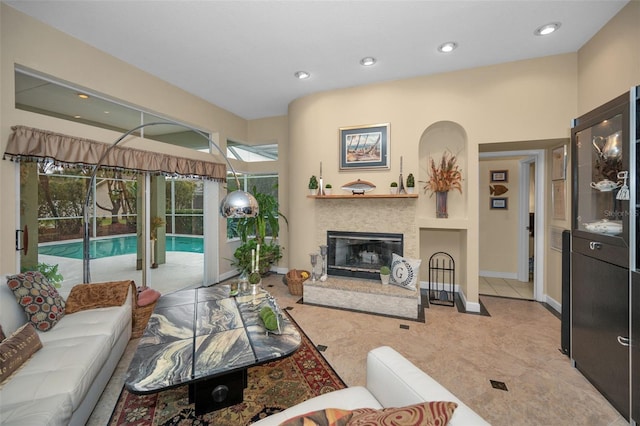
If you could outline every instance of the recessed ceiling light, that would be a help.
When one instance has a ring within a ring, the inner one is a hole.
[[[457,43],[453,42],[448,42],[444,43],[438,47],[438,51],[442,53],[449,53],[456,49],[458,47]]]
[[[548,35],[554,32],[560,28],[561,24],[557,22],[553,23],[546,24],[538,28],[534,31],[534,34],[539,36]]]
[[[307,79],[310,77],[310,73],[309,73],[305,71],[299,71],[294,74],[296,78],[301,79]]]
[[[79,115],[75,115],[74,117],[75,119],[79,119],[83,117]]]
[[[366,57],[360,60],[360,64],[364,66],[371,66],[375,64],[377,62],[375,58],[373,57]]]
[[[83,93],[79,93],[77,96],[82,99],[88,99],[89,97],[89,95]]]

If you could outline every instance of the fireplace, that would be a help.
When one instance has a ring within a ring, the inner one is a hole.
[[[327,275],[335,275],[379,280],[379,270],[381,266],[385,265],[390,267],[393,253],[403,256],[403,234],[387,233],[357,232],[327,231]]]

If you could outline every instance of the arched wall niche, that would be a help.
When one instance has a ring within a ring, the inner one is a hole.
[[[422,134],[419,144],[419,177],[420,191],[424,193],[424,182],[428,180],[431,161],[432,158],[438,167],[443,156],[447,151],[456,157],[456,162],[462,173],[462,195],[457,191],[451,191],[448,195],[448,208],[449,218],[458,219],[467,219],[468,205],[468,177],[467,173],[468,149],[467,133],[461,125],[452,121],[439,121],[429,126]],[[419,209],[420,215],[435,218],[436,214],[436,196],[431,196],[431,192],[427,191],[425,195],[419,198]]]

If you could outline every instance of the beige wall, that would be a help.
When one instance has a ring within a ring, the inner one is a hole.
[[[519,202],[521,195],[519,189],[519,168],[520,164],[518,159],[503,159],[501,160],[481,160],[479,167],[479,196],[480,200],[479,211],[480,224],[479,237],[480,244],[479,257],[479,269],[483,275],[517,279],[518,261]],[[506,198],[508,202],[506,210],[490,209],[490,199],[494,197],[490,192],[489,187],[498,184],[508,188],[508,192],[498,196]],[[508,182],[490,183],[490,171],[506,170],[508,174]]]
[[[456,123],[464,130],[467,139],[465,180],[467,211],[460,220],[422,220],[422,216],[433,211],[428,196],[420,195],[417,222],[420,229],[450,229],[460,232],[460,241],[464,241],[458,266],[465,281],[461,283],[468,299],[477,303],[478,241],[478,144],[485,143],[564,138],[568,137],[570,119],[576,114],[576,54],[567,54],[458,72],[320,93],[295,100],[289,107],[290,158],[301,159],[290,163],[291,184],[289,206],[297,214],[291,219],[290,264],[294,268],[308,265],[307,254],[321,242],[311,239],[317,223],[316,200],[307,198],[306,184],[310,175],[317,173],[320,160],[323,164],[324,179],[340,186],[358,178],[378,184],[377,192],[386,191],[389,182],[398,178],[400,155],[404,160],[403,173],[416,172],[427,166],[419,158],[419,142],[424,131],[434,123],[445,121]],[[338,129],[341,127],[390,122],[390,141],[391,169],[380,171],[340,171],[338,165]]]
[[[578,51],[578,116],[583,114],[629,90],[633,86],[640,84],[640,1],[636,0],[629,2],[607,25]]]
[[[218,134],[220,141],[225,142],[227,138],[244,140],[248,138],[248,123],[243,119],[120,61],[16,11],[3,3],[0,7],[1,21],[0,37],[1,47],[0,80],[1,93],[0,116],[0,149],[4,150],[13,124],[25,125],[107,142],[115,140],[119,134],[105,130],[14,109],[14,65],[18,64],[92,90],[124,101]],[[16,203],[4,203],[0,209],[0,266],[2,273],[15,271],[17,267],[17,258],[14,246],[14,230],[17,225]],[[0,199],[7,200],[16,200],[14,162],[0,161]],[[138,146],[148,149],[175,153],[185,156],[196,156],[209,155],[150,141],[142,141]],[[223,259],[232,257],[232,253],[226,246],[226,233],[220,232],[222,273],[225,267]],[[225,229],[225,222],[220,220],[221,229]]]

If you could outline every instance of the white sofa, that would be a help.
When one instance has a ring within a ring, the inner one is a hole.
[[[132,321],[133,292],[131,288],[123,306],[92,309],[66,315],[48,332],[37,332],[43,346],[0,387],[0,425],[7,426],[84,425],[89,417],[124,352],[131,335]],[[7,337],[27,321],[25,313],[6,284],[6,275],[0,277],[0,323]],[[66,299],[67,293],[61,290],[60,295]]]
[[[288,419],[302,414],[327,408],[334,408],[350,410],[358,408],[376,408],[401,407],[427,401],[455,401],[458,405],[448,425],[455,426],[463,426],[490,425],[487,422],[445,388],[393,349],[387,346],[383,346],[370,351],[367,356],[366,387],[359,386],[347,388],[321,395],[303,402],[252,424],[256,426],[276,426]]]

